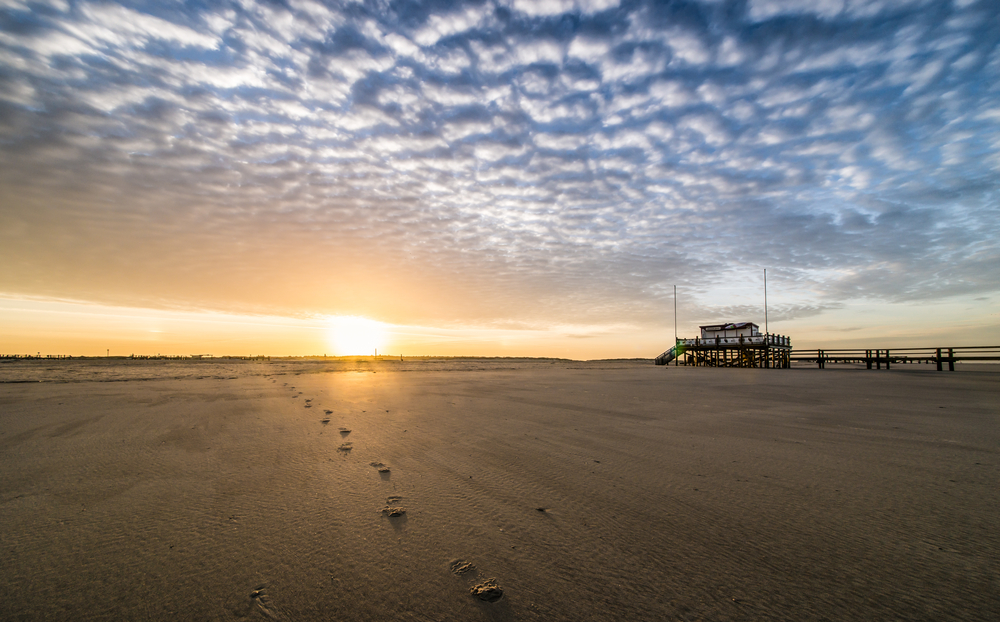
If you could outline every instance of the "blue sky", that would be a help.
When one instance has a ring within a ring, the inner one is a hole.
[[[5,249],[0,294],[9,299],[288,317],[356,315],[396,324],[541,331],[570,340],[618,331],[639,334],[672,323],[672,285],[680,288],[685,327],[720,320],[761,320],[760,276],[768,268],[770,319],[778,330],[856,331],[906,316],[911,334],[945,321],[987,337],[1000,337],[995,307],[1000,283],[1000,3],[993,1],[791,1],[617,2],[613,0],[455,2],[95,2],[0,0],[0,242]]]

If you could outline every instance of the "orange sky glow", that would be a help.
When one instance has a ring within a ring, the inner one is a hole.
[[[100,356],[155,355],[186,356],[195,354],[226,355],[318,356],[379,355],[394,356],[521,356],[584,359],[611,358],[651,358],[671,345],[673,339],[672,308],[665,309],[663,324],[652,328],[624,325],[563,325],[528,328],[452,326],[445,328],[386,323],[355,316],[319,316],[307,318],[241,315],[205,312],[157,310],[54,301],[0,298],[0,315],[6,319],[0,327],[1,354],[50,354]],[[998,326],[983,330],[995,315],[971,316],[959,323],[945,323],[930,332],[926,323],[937,313],[958,313],[956,309],[915,309],[912,318],[898,313],[887,322],[875,320],[867,327],[843,332],[826,317],[813,322],[777,322],[770,331],[791,336],[795,347],[894,347],[968,344],[1000,341]],[[696,336],[698,321],[680,319],[678,326],[679,337]],[[844,315],[879,314],[879,308],[846,310]]]

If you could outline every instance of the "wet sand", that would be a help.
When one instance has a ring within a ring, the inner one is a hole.
[[[922,367],[876,371],[842,369],[740,370],[656,367],[647,362],[500,361],[335,362],[36,361],[0,364],[0,619],[51,620],[126,619],[256,620],[983,620],[1000,618],[1000,424],[1000,373],[992,370],[939,373]]]

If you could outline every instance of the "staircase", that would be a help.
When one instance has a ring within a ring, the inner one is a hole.
[[[679,346],[675,346],[671,348],[654,359],[654,363],[657,365],[666,365],[677,357],[678,351]]]

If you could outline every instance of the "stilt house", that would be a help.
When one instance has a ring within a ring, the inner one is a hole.
[[[691,339],[677,339],[676,345],[655,359],[656,365],[665,365],[673,361],[677,364],[700,366],[786,368],[790,366],[789,355],[791,349],[790,338],[786,336],[760,333],[759,326],[751,322],[736,322],[700,326],[701,336]]]

